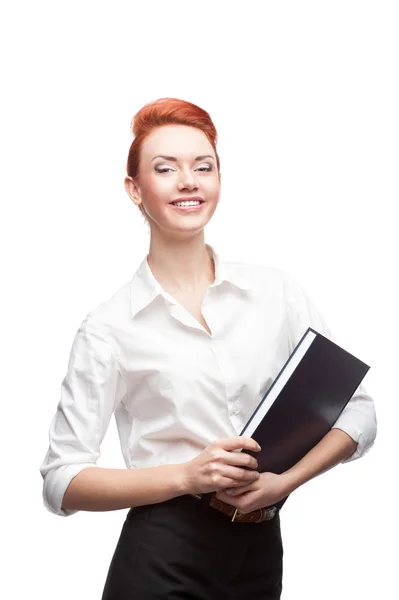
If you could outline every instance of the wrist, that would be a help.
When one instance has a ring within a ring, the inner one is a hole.
[[[284,492],[287,496],[297,489],[302,483],[295,472],[294,470],[289,470],[279,475],[282,479]]]
[[[187,474],[186,463],[175,465],[175,478],[177,489],[178,495],[183,495],[190,494],[191,492],[189,484],[189,479]]]

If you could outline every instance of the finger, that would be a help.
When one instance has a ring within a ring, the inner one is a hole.
[[[245,453],[226,452],[224,457],[225,461],[229,463],[237,466],[244,467],[251,469],[255,469],[258,467],[258,463],[257,459],[249,454]]]
[[[236,496],[249,491],[254,491],[259,489],[259,483],[258,479],[237,485],[227,486],[223,491],[228,495]]]
[[[233,495],[225,493],[227,492],[219,491],[217,494],[217,498],[222,501],[232,505],[238,508],[237,503],[238,503],[242,502],[245,497],[252,492],[249,490],[240,494],[235,494]]]
[[[251,490],[253,489],[253,481],[252,483],[247,485],[235,487],[236,488],[233,487],[226,489],[225,492],[228,496],[236,496]]]
[[[222,472],[223,477],[227,479],[226,483],[224,487],[235,487],[239,486],[246,485],[253,482],[258,480],[260,476],[259,472],[255,470],[248,470],[242,469],[238,467],[228,465],[224,465]]]
[[[231,436],[233,437],[225,438],[220,440],[216,440],[215,444],[219,446],[228,451],[244,449],[255,451],[259,451],[261,449],[258,443],[252,438],[241,436]]]

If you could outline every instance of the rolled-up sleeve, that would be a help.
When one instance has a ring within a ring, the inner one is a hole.
[[[66,375],[62,381],[60,398],[56,412],[49,429],[49,448],[40,469],[43,480],[43,503],[49,511],[61,516],[70,516],[78,511],[70,509],[62,510],[63,496],[73,477],[86,467],[97,467],[96,462],[100,455],[100,446],[109,424],[112,415],[125,394],[126,390],[115,352],[103,334],[101,326],[87,316],[76,333],[72,346]]]
[[[349,462],[361,457],[373,446],[377,431],[377,423],[374,400],[367,392],[363,384],[361,383],[335,423],[332,428],[340,429],[346,433],[358,444],[354,453],[341,462]],[[335,338],[313,302],[296,279],[286,273],[285,293],[290,341],[290,350],[292,351],[306,331],[309,326],[343,347]]]

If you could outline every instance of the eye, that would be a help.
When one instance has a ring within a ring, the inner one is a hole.
[[[212,171],[213,168],[212,165],[208,164],[206,167],[202,167],[204,166],[198,168],[197,170],[201,171],[206,172]]]
[[[156,166],[155,169],[156,172],[161,173],[165,173],[169,171],[173,171],[174,170],[170,167],[164,167]]]

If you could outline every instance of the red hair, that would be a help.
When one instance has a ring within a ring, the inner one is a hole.
[[[129,151],[127,165],[127,175],[135,179],[138,173],[139,162],[141,145],[145,139],[154,128],[165,125],[176,124],[194,127],[203,131],[214,149],[216,156],[218,170],[220,170],[220,164],[219,157],[216,150],[217,136],[217,131],[209,115],[206,111],[194,104],[186,101],[174,98],[161,98],[143,106],[134,117],[132,123],[131,127],[134,138]]]

